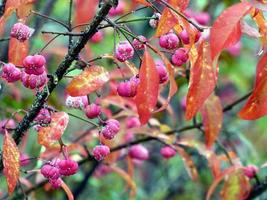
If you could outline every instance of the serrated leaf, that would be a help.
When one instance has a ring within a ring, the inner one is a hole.
[[[60,139],[65,130],[67,126],[69,121],[69,117],[67,113],[63,112],[57,112],[51,114],[51,124],[50,122],[49,126],[43,127],[42,126],[38,132],[38,143],[46,147],[47,148],[51,147],[56,141]]]
[[[21,42],[15,38],[10,38],[9,44],[8,55],[8,60],[11,64],[12,63],[17,66],[22,66],[22,62],[24,58],[28,55],[29,47],[29,41],[27,40],[23,42]]]
[[[8,190],[9,194],[13,193],[20,175],[20,163],[19,156],[20,156],[18,148],[15,142],[11,136],[6,132],[4,136],[3,147],[3,159],[4,171],[4,175],[5,175],[7,180]]]
[[[229,7],[221,13],[214,23],[211,29],[210,37],[211,53],[211,57],[213,61],[219,54],[220,54],[222,50],[229,47],[239,41],[241,36],[241,29],[240,20],[249,12],[251,8],[251,4],[247,2],[242,2]]]
[[[170,9],[166,7],[163,11],[158,24],[155,36],[158,37],[167,33],[176,25],[180,22],[179,21],[175,16]]]
[[[215,87],[217,79],[217,68],[213,67],[215,64],[211,62],[210,53],[210,48],[208,43],[204,42],[202,42],[199,47],[198,53],[198,57],[191,69],[190,72],[189,90],[187,95],[186,102],[186,111],[185,116],[187,120],[189,120],[193,118],[213,91]]]
[[[158,97],[159,89],[159,76],[153,59],[149,53],[147,49],[146,49],[143,57],[139,75],[140,81],[140,82],[137,89],[137,96],[136,94],[135,100],[141,124],[143,124],[147,123],[155,106],[156,106]]]
[[[72,80],[67,87],[67,91],[70,96],[82,96],[87,95],[101,88],[105,83],[109,81],[109,75],[108,73],[103,67],[99,66],[92,66],[85,68],[83,72],[79,75],[73,78]]]
[[[223,109],[220,100],[217,96],[213,95],[211,95],[205,102],[203,106],[200,111],[202,115],[204,128],[205,133],[205,137],[206,143],[207,148],[211,148],[218,136],[222,126],[223,118]]]

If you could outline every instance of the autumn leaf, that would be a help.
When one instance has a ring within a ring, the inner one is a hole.
[[[267,44],[267,26],[265,17],[262,11],[258,11],[260,10],[253,8],[255,9],[251,10],[251,16],[252,18],[255,22],[258,27],[260,35],[260,38],[263,46],[266,46]]]
[[[190,0],[169,0],[169,4],[173,7],[178,10],[184,11],[188,6],[190,2]]]
[[[35,0],[19,0],[16,2],[19,2],[17,6],[17,15],[18,19],[21,19],[19,20],[25,22],[27,18],[30,14],[33,7],[33,5],[35,2]]]
[[[67,91],[70,96],[83,96],[91,93],[99,89],[108,81],[109,81],[109,75],[108,73],[103,67],[99,66],[92,66],[85,68],[83,72],[79,75],[73,78],[69,85],[67,87]]]
[[[251,4],[247,2],[242,2],[229,7],[221,13],[214,23],[211,29],[210,37],[211,55],[211,59],[213,60],[220,54],[222,50],[229,47],[239,41],[241,36],[241,29],[240,20],[249,12],[251,8]]]
[[[205,134],[206,146],[209,148],[211,148],[218,136],[222,126],[223,116],[223,110],[219,97],[215,96],[216,95],[211,95],[205,102],[203,106],[200,111],[202,115],[204,128]]]
[[[133,0],[137,3],[139,3],[145,6],[150,6],[153,5],[145,0]]]
[[[155,36],[158,37],[167,33],[177,24],[179,23],[178,19],[175,16],[170,9],[166,7],[163,11],[158,24]]]
[[[186,111],[185,116],[187,120],[189,120],[193,118],[213,91],[215,87],[217,79],[217,69],[214,69],[213,65],[216,65],[211,61],[210,56],[209,44],[205,42],[202,42],[199,47],[198,53],[198,57],[191,69],[190,72],[189,90],[187,95],[186,102]]]
[[[20,170],[20,163],[19,156],[20,156],[18,148],[15,142],[11,136],[6,131],[4,136],[3,147],[3,159],[4,171],[4,175],[5,175],[7,180],[8,190],[9,194],[13,193],[16,186],[17,182],[19,178]]]
[[[261,80],[267,76],[267,52],[265,52],[265,53],[260,59],[257,65],[256,70],[256,75],[255,86],[257,86],[260,82]]]
[[[14,7],[8,7],[10,8],[6,8],[4,13],[2,17],[0,19],[0,35],[2,35],[4,31],[5,25],[5,24],[7,20],[11,15],[15,9]]]
[[[23,42],[21,42],[15,38],[10,38],[9,44],[8,55],[8,60],[11,64],[12,63],[17,66],[22,66],[23,59],[28,55],[29,47],[29,41],[27,40]]]
[[[63,112],[56,112],[51,114],[51,124],[50,122],[49,126],[43,127],[42,126],[38,132],[38,143],[48,148],[49,147],[53,145],[55,141],[59,140],[64,132],[67,126],[69,121],[69,117],[67,113]]]
[[[135,98],[135,100],[141,124],[146,124],[149,119],[153,110],[157,103],[158,96],[159,90],[159,76],[153,59],[149,53],[147,49],[146,49],[143,57],[139,75],[140,81],[140,82],[137,89],[137,94]]]

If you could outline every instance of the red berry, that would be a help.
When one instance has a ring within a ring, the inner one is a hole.
[[[1,73],[2,78],[6,80],[8,82],[14,82],[20,80],[21,76],[21,72],[14,64],[10,63],[6,64],[4,64],[2,68],[2,75]]]
[[[23,71],[22,73],[21,80],[24,86],[31,89],[39,88],[45,85],[47,81],[47,74],[45,71],[43,74],[39,75],[30,74],[30,75]]]
[[[70,108],[80,109],[84,109],[88,104],[88,100],[87,96],[76,96],[78,97],[67,96],[66,100],[65,101],[65,105]]]
[[[183,43],[183,44],[187,44],[186,45],[190,43],[190,38],[188,33],[185,29],[177,35],[179,36],[179,37]],[[194,41],[195,43],[198,42],[201,36],[201,33],[198,31],[197,30],[195,37],[195,41]]]
[[[199,24],[204,25],[208,25],[210,21],[210,17],[209,13],[205,12],[198,12],[200,13],[195,13],[193,17]]]
[[[61,185],[62,184],[62,180],[59,178],[57,179],[49,179],[49,183],[51,184],[54,189],[58,189]]]
[[[96,160],[100,161],[104,159],[110,152],[110,148],[108,146],[104,145],[98,145],[94,147],[93,151],[93,155]]]
[[[101,134],[102,134],[104,138],[109,140],[113,139],[116,134],[118,133],[120,129],[120,125],[119,121],[118,121],[114,119],[110,119],[106,121],[105,124],[104,128],[102,129]]]
[[[253,165],[249,165],[243,168],[244,175],[245,174],[248,178],[252,179],[250,178],[254,178],[258,170],[259,170],[257,166]]]
[[[178,66],[180,66],[185,63],[186,63],[189,57],[188,54],[187,50],[184,48],[179,48],[179,50],[178,48],[172,56],[172,63]]]
[[[165,83],[168,79],[169,78],[168,73],[166,67],[165,67],[163,62],[161,60],[157,60],[155,63],[156,65],[157,71],[159,75],[159,80],[160,84]]]
[[[67,160],[60,160],[58,164],[59,172],[61,175],[65,176],[69,176],[74,174],[78,171],[78,167],[79,167],[77,162],[76,161],[69,159],[65,159]]]
[[[162,35],[159,39],[159,44],[162,48],[169,49],[174,49],[178,46],[179,42],[179,38],[178,37],[175,33],[171,32],[169,33],[168,33],[164,35]]]
[[[25,69],[25,71],[27,74],[42,75],[45,70],[45,66],[44,66],[46,62],[45,58],[41,55],[36,55],[32,56],[27,56],[23,61],[23,65]]]
[[[91,104],[86,106],[85,109],[85,113],[87,117],[91,119],[95,118],[99,116],[101,112],[101,107],[98,105],[93,103]]]
[[[176,150],[171,147],[167,146],[166,146],[162,148],[161,147],[160,153],[164,158],[168,159],[176,155]]]
[[[137,93],[137,86],[134,82],[130,81],[125,81],[127,82],[122,82],[118,84],[117,91],[119,96],[126,97],[134,97]]]
[[[129,130],[131,128],[140,127],[141,125],[140,121],[138,117],[128,117],[126,120],[126,126]]]
[[[233,45],[228,48],[227,49],[227,50],[232,56],[236,56],[235,57],[240,55],[240,53],[242,46],[242,44],[239,40],[237,43]]]
[[[45,178],[52,179],[54,180],[59,178],[60,177],[59,168],[56,166],[48,164],[44,164],[46,165],[43,165],[41,169],[41,173]]]
[[[147,39],[147,38],[141,35],[137,37],[139,38],[137,40],[136,37],[133,41],[133,45],[135,49],[139,50],[143,50],[145,47],[145,42],[149,41]]]
[[[132,59],[134,55],[134,50],[130,43],[127,41],[123,41],[121,42],[117,45],[117,47],[115,53],[115,57],[121,62],[123,62],[127,60]]]
[[[48,110],[44,108],[42,108],[39,112],[38,114],[34,120],[40,124],[49,124],[51,121],[51,115],[49,111],[50,110]]]
[[[103,32],[99,31],[95,33],[90,40],[92,43],[98,43],[102,41],[103,39]]]
[[[24,24],[19,22],[19,23],[14,24],[12,28],[11,27],[11,31],[10,36],[14,38],[15,38],[21,42],[25,42],[23,41],[28,40],[33,33],[34,31],[35,30],[31,28]]]
[[[109,16],[114,16],[123,14],[124,11],[126,6],[124,1],[122,1],[120,0],[117,7],[115,8],[112,7],[109,12]]]
[[[149,159],[149,153],[148,151],[143,145],[139,144],[137,145],[135,145],[130,148],[129,152],[129,156],[132,158],[139,160],[145,160]]]

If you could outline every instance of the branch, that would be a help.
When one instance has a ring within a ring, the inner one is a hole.
[[[267,189],[267,178],[263,181],[259,183],[261,184],[255,184],[257,185],[253,186],[251,191],[249,195],[246,199],[247,200],[251,200],[256,198],[266,191]]]
[[[6,4],[7,0],[3,0],[1,5],[0,6],[0,17],[4,15],[5,9]]]
[[[88,41],[97,31],[98,26],[102,22],[104,18],[108,13],[112,6],[111,1],[107,1],[101,8],[97,14],[94,18],[92,22],[85,30],[83,36],[78,39],[78,40],[73,46],[58,67],[53,78],[50,79],[48,83],[48,87],[43,90],[42,92],[38,93],[29,111],[18,125],[15,130],[13,137],[16,143],[19,144],[24,134],[28,129],[31,123],[38,114],[41,109],[45,103],[47,99],[51,93],[57,86],[59,82],[63,77],[74,60],[77,59],[78,55]],[[4,170],[3,169],[2,156],[0,162],[0,171]]]

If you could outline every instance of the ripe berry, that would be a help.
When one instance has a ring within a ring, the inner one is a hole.
[[[159,39],[159,44],[162,48],[169,49],[174,49],[178,46],[179,42],[179,38],[178,37],[175,33],[171,32],[169,33],[168,33],[164,35],[162,35]]]
[[[120,125],[119,121],[118,121],[114,119],[110,119],[105,122],[105,125],[102,130],[101,133],[102,134],[104,138],[109,140],[113,139],[115,135],[119,132],[120,128]]]
[[[227,50],[232,56],[236,56],[235,57],[240,55],[240,53],[242,46],[242,44],[239,40],[237,43],[233,45],[228,48],[227,49]]]
[[[27,56],[23,61],[23,65],[25,69],[25,71],[27,74],[42,75],[45,70],[45,66],[44,66],[46,62],[45,58],[41,55],[36,55],[32,56]]]
[[[137,93],[137,87],[138,85],[133,81],[129,80],[129,81],[119,83],[117,89],[118,95],[124,97],[134,97]]]
[[[99,116],[101,112],[101,107],[98,105],[93,103],[91,104],[86,106],[85,109],[85,113],[87,117],[91,119],[95,118]]]
[[[137,127],[141,126],[141,124],[139,118],[135,117],[128,117],[126,120],[126,126],[128,129]]]
[[[153,16],[151,17],[155,19],[150,19],[149,21],[149,25],[153,28],[157,28],[159,20],[161,16],[161,14],[159,13],[155,13],[152,15]]]
[[[59,171],[60,175],[67,176],[69,176],[75,174],[78,170],[78,163],[76,161],[69,159],[65,159],[67,160],[60,160],[58,164]]]
[[[162,148],[161,147],[160,153],[164,158],[168,159],[176,155],[176,153],[175,149],[171,148],[173,147],[166,146]]]
[[[5,133],[5,129],[15,129],[16,127],[16,122],[12,119],[5,119],[1,121],[0,122],[0,134],[4,134]]]
[[[24,70],[22,73],[21,80],[24,86],[31,89],[39,88],[45,85],[47,81],[47,74],[45,71],[43,74],[39,75],[29,74],[31,75],[27,74]]]
[[[34,30],[34,29],[31,28],[24,24],[19,22],[19,23],[14,24],[12,28],[11,27],[11,31],[10,36],[14,38],[15,38],[21,42],[23,42],[29,39],[32,34],[33,34]]]
[[[243,168],[244,175],[245,174],[248,178],[252,179],[250,178],[254,178],[258,170],[259,170],[257,166],[253,165],[249,165]]]
[[[161,84],[167,81],[169,77],[168,74],[166,67],[165,67],[163,62],[161,60],[157,60],[155,63],[156,65],[157,71],[159,75],[159,80],[160,84]]]
[[[57,166],[49,165],[51,164],[46,164],[44,165],[43,165],[41,169],[41,173],[45,178],[52,179],[54,180],[59,178],[60,177],[59,168]]]
[[[99,31],[95,33],[90,40],[92,43],[98,43],[102,41],[103,39],[103,32]]]
[[[46,108],[42,108],[39,112],[35,119],[33,120],[40,124],[49,124],[51,121],[51,115],[49,111],[50,110],[44,109]]]
[[[184,44],[189,44],[190,42],[190,38],[188,33],[185,29],[177,35],[179,36],[179,37],[183,43]],[[200,39],[201,34],[198,30],[197,33],[195,36],[195,41],[194,41],[195,43],[198,42],[199,38]]]
[[[65,105],[70,108],[80,109],[84,109],[88,104],[88,101],[87,96],[76,96],[78,97],[67,96],[66,100],[65,101]]]
[[[145,42],[149,41],[147,39],[147,38],[141,35],[137,37],[139,38],[137,39],[135,38],[132,43],[133,43],[134,48],[138,50],[143,50],[145,47]]]
[[[134,52],[134,50],[130,43],[127,41],[123,41],[121,42],[117,45],[117,47],[115,53],[115,57],[121,62],[123,62],[129,59],[133,58]]]
[[[209,13],[205,12],[198,12],[200,13],[195,13],[193,17],[200,25],[208,25],[210,21],[210,17]]]
[[[124,1],[122,1],[120,0],[117,7],[115,8],[112,7],[109,12],[109,16],[114,16],[123,14],[124,11],[126,6]]]
[[[2,75],[1,73],[2,78],[6,80],[8,82],[14,82],[20,80],[21,76],[21,72],[14,64],[10,63],[6,64],[4,64],[2,68]]]
[[[184,48],[179,48],[179,50],[178,48],[172,56],[172,63],[178,66],[180,66],[185,63],[186,63],[189,57],[188,54],[187,50]]]
[[[62,180],[59,178],[57,179],[49,179],[49,183],[51,184],[54,189],[58,189],[61,185],[62,184]]]
[[[20,166],[27,166],[30,162],[29,156],[27,154],[21,153],[19,158],[20,160]]]
[[[129,152],[129,156],[132,158],[139,160],[145,160],[149,159],[149,153],[148,151],[143,145],[139,144],[137,145],[135,145],[130,148]]]
[[[98,145],[94,147],[93,151],[93,155],[96,160],[100,161],[104,159],[110,152],[110,148],[108,146],[104,145]]]

